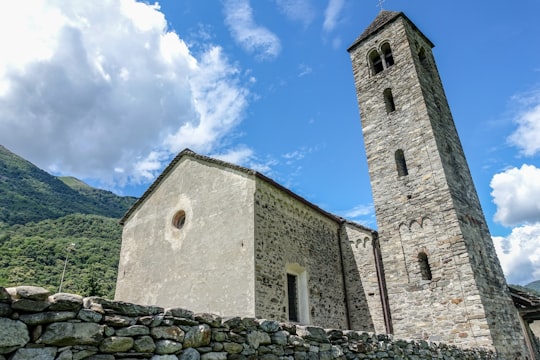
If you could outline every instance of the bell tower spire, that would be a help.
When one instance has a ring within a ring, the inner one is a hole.
[[[467,347],[487,347],[497,351],[502,358],[526,358],[528,352],[518,314],[511,300],[453,120],[432,52],[433,44],[403,13],[382,10],[348,50],[351,57],[376,215],[393,328],[396,337],[426,339]]]

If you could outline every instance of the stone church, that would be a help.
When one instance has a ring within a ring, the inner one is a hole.
[[[123,235],[116,294],[117,300],[171,307],[183,307],[199,312],[259,317],[319,326],[394,334],[396,338],[439,341],[464,347],[484,347],[494,350],[504,359],[534,359],[527,328],[514,306],[498,260],[452,117],[431,49],[432,42],[401,12],[382,11],[348,49],[351,58],[378,227],[376,231],[329,213],[258,172],[184,150],[170,164],[122,219]]]

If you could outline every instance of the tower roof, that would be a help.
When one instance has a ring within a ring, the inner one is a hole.
[[[403,12],[392,11],[386,10],[382,10],[372,22],[361,34],[353,43],[347,50],[350,51],[357,45],[376,33],[400,16],[407,20],[415,29],[419,31],[417,27],[412,22]],[[434,46],[429,39],[425,38],[432,47]],[[422,34],[424,38],[426,37]]]

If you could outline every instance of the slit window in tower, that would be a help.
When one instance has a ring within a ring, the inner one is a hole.
[[[383,93],[386,107],[387,114],[395,111],[395,105],[394,100],[391,89],[390,88],[386,88]]]
[[[423,48],[421,48],[418,54],[419,59],[422,65],[422,66],[427,67],[428,63],[427,62],[427,58],[425,52]]]
[[[374,50],[369,54],[369,59],[370,61],[373,74],[377,74],[384,70],[382,60],[378,51]]]
[[[402,149],[398,149],[395,153],[395,159],[397,171],[399,176],[406,176],[408,175],[408,171],[405,158],[404,153]]]
[[[423,252],[422,252],[418,254],[418,258],[421,275],[422,279],[425,280],[432,280],[432,276],[430,267],[427,254]]]
[[[381,48],[385,62],[387,68],[393,65],[394,65],[394,60],[390,46],[388,43],[384,43]]]

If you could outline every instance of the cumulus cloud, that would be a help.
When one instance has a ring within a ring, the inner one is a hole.
[[[344,7],[344,0],[330,0],[326,9],[324,15],[323,29],[328,32],[332,31],[337,25],[339,21],[341,13]]]
[[[150,5],[132,0],[115,0],[101,1],[99,6],[92,2],[81,0],[63,1],[35,0],[30,7],[24,2],[9,2],[0,13],[0,45],[3,50],[0,59],[0,143],[45,169],[85,178],[93,178],[119,185],[128,182],[135,183],[152,179],[167,160],[186,146],[201,152],[215,151],[223,139],[241,120],[248,103],[249,92],[238,69],[232,65],[219,47],[207,45],[197,57],[177,34],[167,29],[167,22],[158,5]]]
[[[540,278],[540,223],[530,225],[526,225],[514,228],[509,236],[505,237],[493,237],[495,248],[508,283],[525,285]]]
[[[527,223],[530,224],[540,221],[540,169],[532,165],[523,164],[521,168],[511,168],[501,173],[495,174],[492,179],[490,185],[493,190],[491,193],[493,200],[497,207],[496,213],[494,217],[496,221],[506,226],[510,226]]]
[[[226,0],[224,4],[225,22],[229,29],[234,40],[246,51],[254,54],[259,60],[271,60],[277,57],[281,50],[281,43],[278,37],[272,32],[266,28],[255,23],[253,12],[249,0]]]
[[[536,91],[525,95],[517,96],[513,99],[524,108],[516,117],[515,121],[517,125],[517,129],[510,135],[508,139],[510,143],[520,149],[521,153],[526,156],[533,156],[540,152],[540,91]]]
[[[305,27],[309,26],[315,18],[315,10],[312,5],[310,0],[276,0],[277,4],[280,10],[290,19],[294,21],[298,21],[302,22]]]

